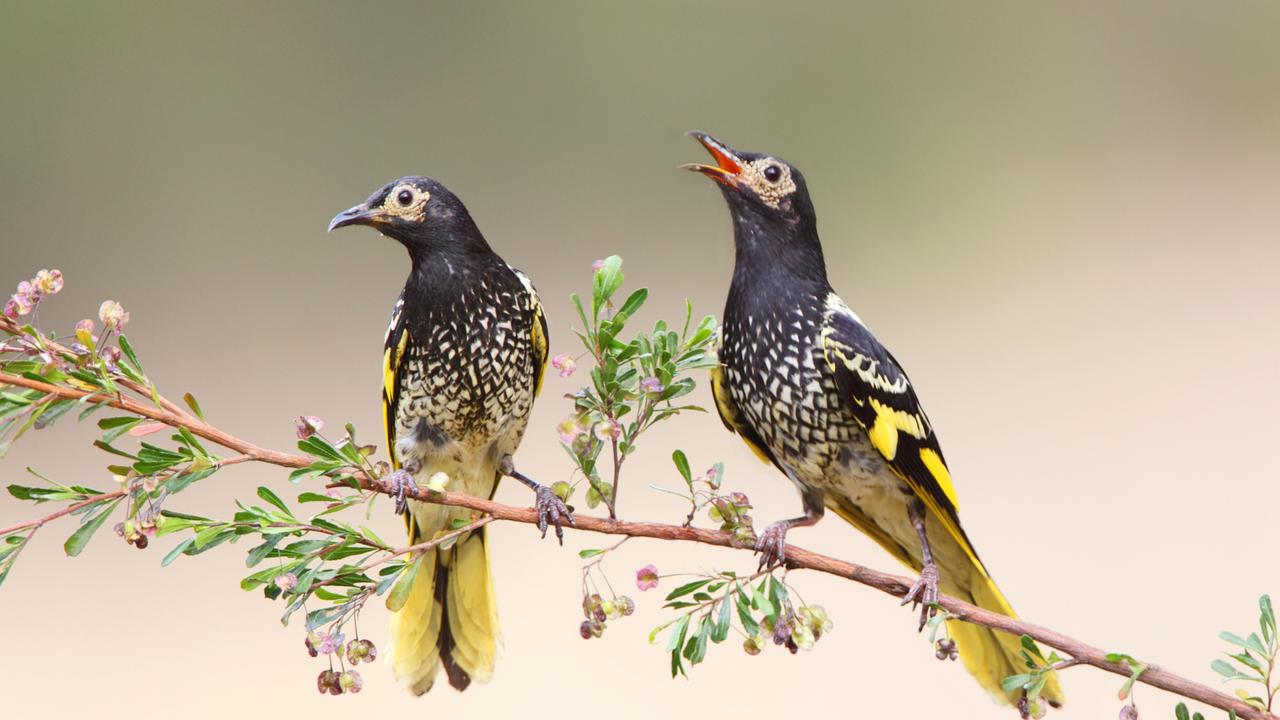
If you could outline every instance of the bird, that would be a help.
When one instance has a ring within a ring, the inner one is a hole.
[[[363,202],[339,213],[329,224],[329,231],[352,225],[367,225],[405,246],[412,268],[395,305],[384,339],[381,392],[382,415],[393,471],[387,480],[397,489],[396,511],[405,515],[409,546],[434,540],[471,521],[470,510],[404,499],[404,492],[422,482],[443,481],[446,489],[490,499],[503,475],[513,476],[534,490],[542,536],[551,523],[562,540],[562,521],[573,523],[572,513],[551,490],[516,470],[512,458],[526,429],[531,408],[543,382],[549,350],[547,321],[531,278],[510,266],[493,251],[462,202],[439,182],[423,176],[407,176],[383,185]],[[442,667],[451,686],[460,691],[490,679],[497,657],[499,628],[486,533],[483,526],[420,553],[405,572],[414,572],[403,606],[391,615],[389,664],[396,678],[417,696],[429,691]]]
[[[920,608],[919,629],[935,614],[939,592],[1012,617],[1014,612],[986,569],[960,523],[956,492],[936,434],[903,368],[831,286],[806,181],[798,168],[773,155],[738,151],[704,132],[691,131],[715,162],[682,165],[716,182],[728,206],[733,224],[735,263],[722,322],[717,365],[711,370],[712,393],[722,422],[766,462],[775,466],[799,489],[804,515],[768,525],[755,543],[764,568],[784,562],[788,530],[817,523],[829,508],[921,576],[902,600]],[[1004,691],[1001,679],[1027,671],[1018,637],[951,619],[946,626],[966,668],[991,695],[1026,711],[1022,690]],[[1057,678],[1050,675],[1039,696],[1056,707],[1064,700]]]

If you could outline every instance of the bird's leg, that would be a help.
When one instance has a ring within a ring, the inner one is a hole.
[[[402,515],[408,512],[406,495],[412,488],[416,495],[417,487],[413,477],[421,469],[418,460],[411,459],[387,477],[387,481],[391,487],[395,504],[395,513]]]
[[[535,509],[537,513],[537,525],[544,539],[549,525],[554,525],[556,536],[560,544],[563,545],[563,537],[562,520],[566,520],[572,526],[574,522],[572,511],[550,488],[537,482],[516,470],[511,455],[506,455],[499,466],[503,474],[514,478],[535,492]]]
[[[939,596],[939,576],[932,555],[926,532],[926,512],[924,504],[919,498],[909,498],[907,508],[909,520],[917,532],[921,545],[923,560],[920,577],[903,598],[901,605],[913,603],[913,608],[922,606],[919,623],[918,631],[922,631],[930,618],[936,615],[937,610],[936,606]]]
[[[771,569],[784,563],[786,558],[786,535],[789,530],[796,527],[811,526],[821,520],[824,514],[824,505],[821,491],[804,491],[802,498],[805,514],[800,517],[778,521],[767,526],[756,541],[755,550],[760,556],[759,570]]]

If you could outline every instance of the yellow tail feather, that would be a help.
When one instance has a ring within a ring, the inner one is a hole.
[[[947,628],[950,635],[956,642],[960,658],[968,671],[986,691],[1006,703],[1016,705],[1023,691],[1005,692],[1000,685],[1005,677],[1028,672],[1020,654],[1021,638],[960,621],[949,621]],[[949,532],[931,534],[931,546],[940,564],[940,589],[942,593],[964,600],[985,609],[1016,617],[1012,607],[976,559],[976,554],[968,546],[968,538],[952,536]],[[828,495],[833,510],[845,520],[866,534],[906,566],[917,572],[922,568],[920,562],[907,547],[860,508],[841,496]],[[1065,699],[1057,677],[1055,673],[1048,678],[1040,696],[1055,706],[1062,705]],[[914,534],[909,528],[903,532]]]
[[[961,661],[983,688],[1010,704],[1016,705],[1022,694],[1021,690],[1006,692],[1001,687],[1002,680],[1008,676],[1029,672],[1020,654],[1021,646],[1020,637],[960,621],[948,621],[948,631],[956,643]],[[941,589],[945,592],[985,609],[1016,617],[1014,611],[996,585],[976,566],[970,575],[969,582],[953,586],[944,581]],[[1065,700],[1056,673],[1049,677],[1040,696],[1054,706],[1060,706]]]
[[[498,638],[500,633],[485,533],[481,528],[447,550],[431,549],[416,560],[420,565],[404,606],[392,615],[389,633],[391,641],[388,662],[394,675],[415,694],[420,695],[430,690],[441,668],[445,669],[450,685],[462,691],[473,681],[486,682],[491,678],[497,655]]]

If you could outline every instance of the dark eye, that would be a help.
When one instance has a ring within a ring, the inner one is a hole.
[[[778,182],[782,175],[782,169],[777,165],[768,165],[763,172],[764,176],[769,182],[774,183]]]
[[[406,206],[410,205],[413,199],[413,193],[409,190],[405,189],[400,191],[397,196],[397,200],[401,206]]]

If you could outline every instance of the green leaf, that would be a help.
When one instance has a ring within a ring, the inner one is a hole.
[[[647,288],[640,288],[633,292],[624,302],[619,310],[619,314],[632,315],[644,304],[648,296],[648,292]]]
[[[1001,683],[1002,690],[1006,692],[1011,692],[1021,688],[1031,681],[1033,674],[1016,674],[1004,678]]]
[[[599,549],[583,549],[585,550],[580,550],[578,554],[581,559],[585,559],[603,554],[605,550]]]
[[[718,644],[724,641],[727,637],[729,632],[731,621],[731,605],[733,604],[730,593],[727,592],[722,600],[719,615],[711,636],[712,641]]]
[[[297,500],[298,503],[319,502],[323,502],[327,503],[332,502],[339,502],[339,500],[322,494],[308,491],[299,494]]]
[[[386,604],[387,609],[393,612],[399,611],[407,601],[419,568],[423,561],[422,558],[407,564],[387,597]]]
[[[282,535],[276,534],[266,536],[263,542],[249,551],[247,555],[246,562],[246,567],[254,567],[264,559],[279,543],[286,536]]]
[[[186,538],[165,555],[161,563],[162,567],[166,567],[172,563],[179,556],[187,551],[191,547],[194,542],[194,538]]]
[[[183,397],[184,401],[201,421],[205,421],[205,417],[199,404],[194,396],[190,393],[185,393]]]
[[[272,491],[268,488],[264,486],[260,486],[257,490],[257,496],[276,507],[288,516],[292,518],[293,516],[287,505]]]
[[[593,313],[598,317],[600,308],[604,306],[621,285],[624,279],[622,271],[622,259],[616,254],[602,260],[600,269],[596,271],[593,280]]]
[[[773,617],[777,611],[758,586],[752,587],[752,603],[755,608],[767,617]]]
[[[678,587],[673,590],[666,596],[665,600],[670,601],[688,594],[702,587],[710,582],[710,579],[702,579],[687,583]]]
[[[1213,670],[1224,677],[1224,679],[1233,679],[1240,674],[1236,668],[1228,662],[1222,659],[1215,659],[1210,666]]]
[[[64,544],[64,549],[67,555],[74,557],[79,555],[95,533],[110,516],[115,507],[124,498],[118,498],[108,502],[104,506],[100,505],[98,510],[83,523],[68,539]]]
[[[120,348],[128,359],[141,375],[144,372],[135,352],[127,338],[123,334],[118,336],[117,342]]]
[[[678,449],[672,453],[672,460],[681,475],[689,486],[692,487],[692,477],[689,463],[685,454],[682,450]]]
[[[683,615],[672,628],[667,641],[666,652],[678,652],[684,643],[685,637],[690,619],[690,615]]]

